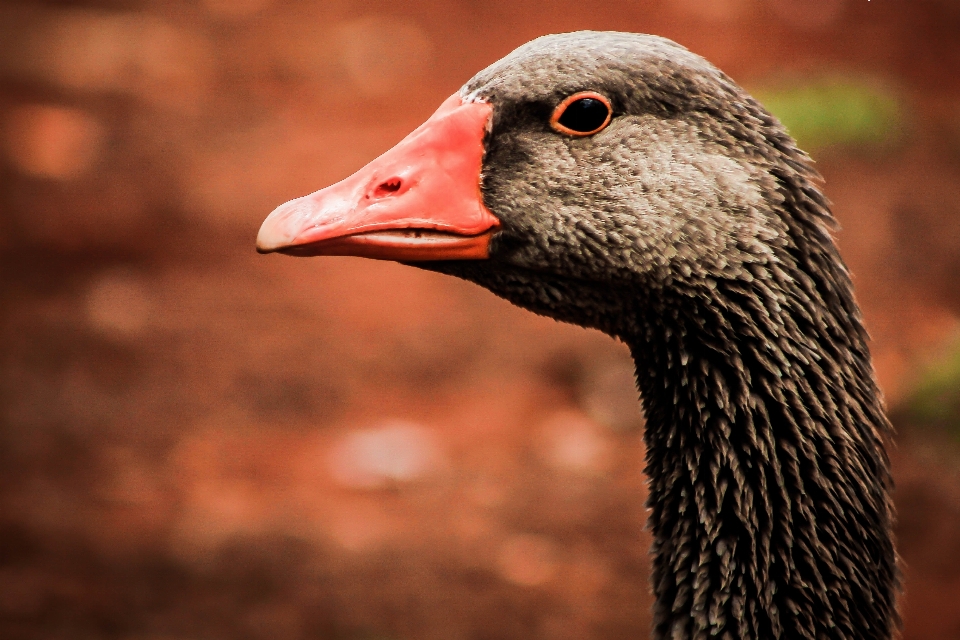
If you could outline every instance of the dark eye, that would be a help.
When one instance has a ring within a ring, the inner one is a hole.
[[[587,136],[598,132],[607,126],[611,118],[612,109],[609,101],[606,97],[594,92],[581,92],[569,96],[556,107],[550,121],[551,127],[561,133],[573,136]]]

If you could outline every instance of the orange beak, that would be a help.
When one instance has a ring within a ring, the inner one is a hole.
[[[257,239],[257,250],[262,253],[277,252],[300,256],[347,255],[399,261],[486,259],[489,255],[489,243],[500,222],[483,204],[480,189],[480,175],[484,149],[483,140],[493,105],[480,102],[465,103],[454,93],[427,121],[394,147],[348,178],[316,192],[288,202],[275,209],[262,224]]]

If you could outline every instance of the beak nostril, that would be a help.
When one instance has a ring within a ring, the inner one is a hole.
[[[374,197],[383,197],[388,196],[397,192],[402,188],[402,180],[398,176],[387,180],[378,185],[374,191]]]

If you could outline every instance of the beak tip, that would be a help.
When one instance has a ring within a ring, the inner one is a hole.
[[[280,248],[281,244],[274,240],[276,239],[268,238],[262,227],[256,241],[256,251],[260,254],[265,254],[274,252]]]
[[[297,214],[303,214],[303,202],[304,198],[297,198],[281,205],[271,212],[263,222],[258,232],[256,243],[256,249],[258,253],[263,254],[274,253],[296,244],[298,237],[302,231],[303,221],[303,215],[298,218]]]
[[[274,253],[293,243],[294,238],[290,237],[290,234],[284,233],[282,229],[277,228],[274,217],[272,215],[265,220],[258,233],[256,241],[256,251],[261,254]]]

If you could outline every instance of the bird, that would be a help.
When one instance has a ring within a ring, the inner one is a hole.
[[[471,281],[520,307],[560,321],[600,330],[626,344],[633,358],[644,426],[653,594],[652,637],[659,639],[888,639],[898,633],[901,578],[893,533],[892,480],[885,446],[892,433],[870,358],[868,338],[847,269],[832,238],[837,226],[819,174],[779,121],[734,81],[703,58],[663,37],[631,33],[582,31],[537,37],[478,73],[396,146],[341,182],[281,205],[265,219],[257,237],[257,250],[303,256],[348,255],[390,260]]]

